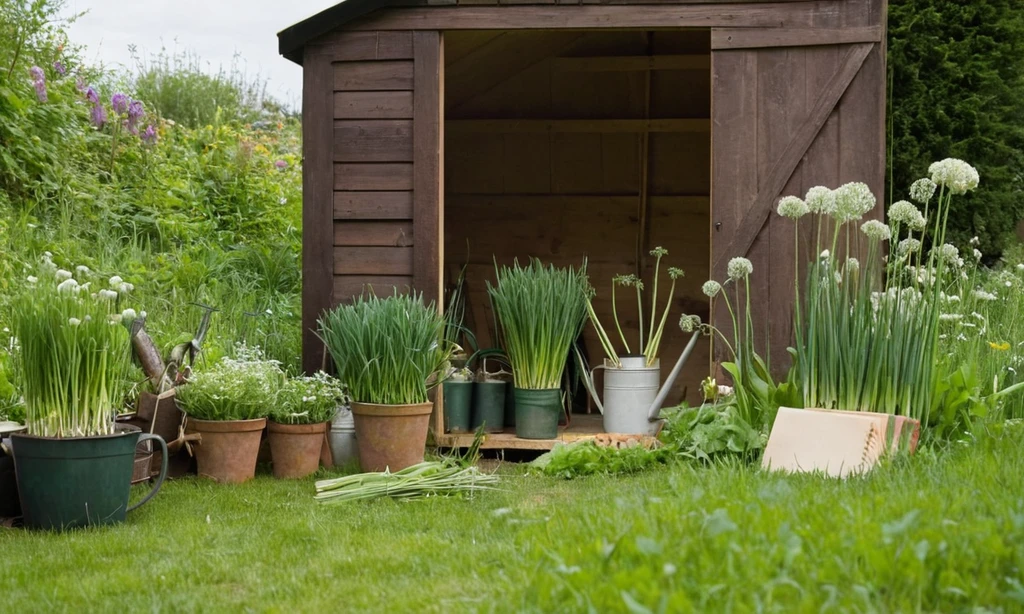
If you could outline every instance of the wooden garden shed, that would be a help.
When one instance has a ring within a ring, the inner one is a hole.
[[[648,251],[659,244],[671,252],[664,262],[686,270],[672,311],[710,316],[700,285],[709,278],[723,280],[728,259],[743,254],[753,261],[756,304],[777,370],[784,367],[791,334],[794,233],[792,224],[772,214],[780,195],[802,194],[811,187],[864,180],[881,200],[884,174],[886,0],[599,0],[347,0],[279,33],[280,53],[303,66],[304,209],[303,286],[304,368],[314,370],[322,366],[322,345],[312,332],[322,311],[372,286],[377,293],[411,287],[436,300],[446,279],[466,265],[470,324],[485,345],[494,331],[485,287],[498,263],[534,256],[559,265],[579,264],[586,255],[599,313],[610,318],[609,285],[615,273],[639,273],[649,282],[653,267]],[[706,344],[692,357],[670,400],[699,401],[699,382],[708,372],[709,350]],[[662,369],[669,370],[686,339],[674,325],[664,344]],[[587,348],[595,358],[601,351],[588,327]]]

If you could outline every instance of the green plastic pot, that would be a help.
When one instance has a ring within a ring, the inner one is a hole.
[[[47,438],[21,434],[12,435],[11,439],[25,527],[49,530],[113,524],[125,521],[126,513],[146,503],[159,491],[167,472],[167,447],[163,439],[157,435],[133,431],[104,436],[73,438]],[[151,439],[159,444],[162,454],[161,470],[151,491],[140,501],[132,506],[128,505],[130,487],[137,444]]]
[[[501,381],[488,381],[474,383],[472,430],[476,431],[480,426],[484,426],[484,431],[488,433],[498,433],[504,431],[504,412],[506,383]]]
[[[459,433],[470,432],[473,382],[465,381],[448,381],[443,383],[444,413],[444,428],[445,432]]]
[[[507,427],[516,427],[515,400],[515,388],[512,382],[506,382],[504,408],[504,425]]]
[[[557,437],[559,417],[562,411],[561,388],[535,390],[516,388],[515,392],[516,436],[523,439],[553,439]]]

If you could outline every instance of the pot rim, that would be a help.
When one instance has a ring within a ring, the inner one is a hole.
[[[420,403],[414,404],[399,404],[391,405],[385,404],[365,403],[353,401],[351,404],[351,410],[353,415],[375,416],[408,416],[430,414],[433,410],[433,402]]]
[[[116,424],[114,433],[103,435],[99,435],[68,437],[63,437],[45,436],[30,434],[26,432],[21,432],[9,433],[11,438],[18,438],[45,441],[79,441],[109,439],[141,434],[141,429],[133,425],[121,424]]]
[[[196,431],[217,432],[241,432],[260,431],[264,429],[268,421],[265,417],[261,418],[242,420],[202,420],[189,416],[188,421]]]
[[[327,430],[330,423],[326,422],[295,424],[280,423],[268,418],[267,425],[268,431],[273,432],[296,434],[321,434]]]

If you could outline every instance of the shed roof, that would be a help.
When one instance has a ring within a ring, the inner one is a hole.
[[[302,52],[305,45],[314,39],[375,10],[395,6],[414,6],[428,4],[420,0],[345,0],[285,29],[278,33],[279,45],[279,53],[296,63],[302,65]]]

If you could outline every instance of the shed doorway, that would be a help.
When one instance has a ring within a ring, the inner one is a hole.
[[[649,289],[653,270],[652,248],[663,245],[670,253],[662,262],[661,288],[667,289],[666,265],[682,268],[686,275],[678,284],[661,350],[663,378],[667,375],[687,340],[676,324],[681,313],[697,314],[708,321],[708,304],[700,289],[710,270],[711,100],[711,30],[657,31],[452,31],[444,33],[444,277],[450,282],[466,264],[467,322],[484,348],[494,345],[494,319],[486,291],[486,281],[494,282],[494,265],[536,257],[559,266],[578,265],[587,256],[591,281],[599,293],[594,305],[605,326],[611,326],[610,285],[615,274],[640,274]],[[700,402],[699,382],[708,371],[709,347],[705,340],[694,352],[667,401]],[[628,339],[636,339],[638,326],[635,302],[620,299],[620,316]],[[598,364],[604,356],[589,323],[584,336],[591,364]],[[662,290],[658,302],[663,305],[667,290]]]

